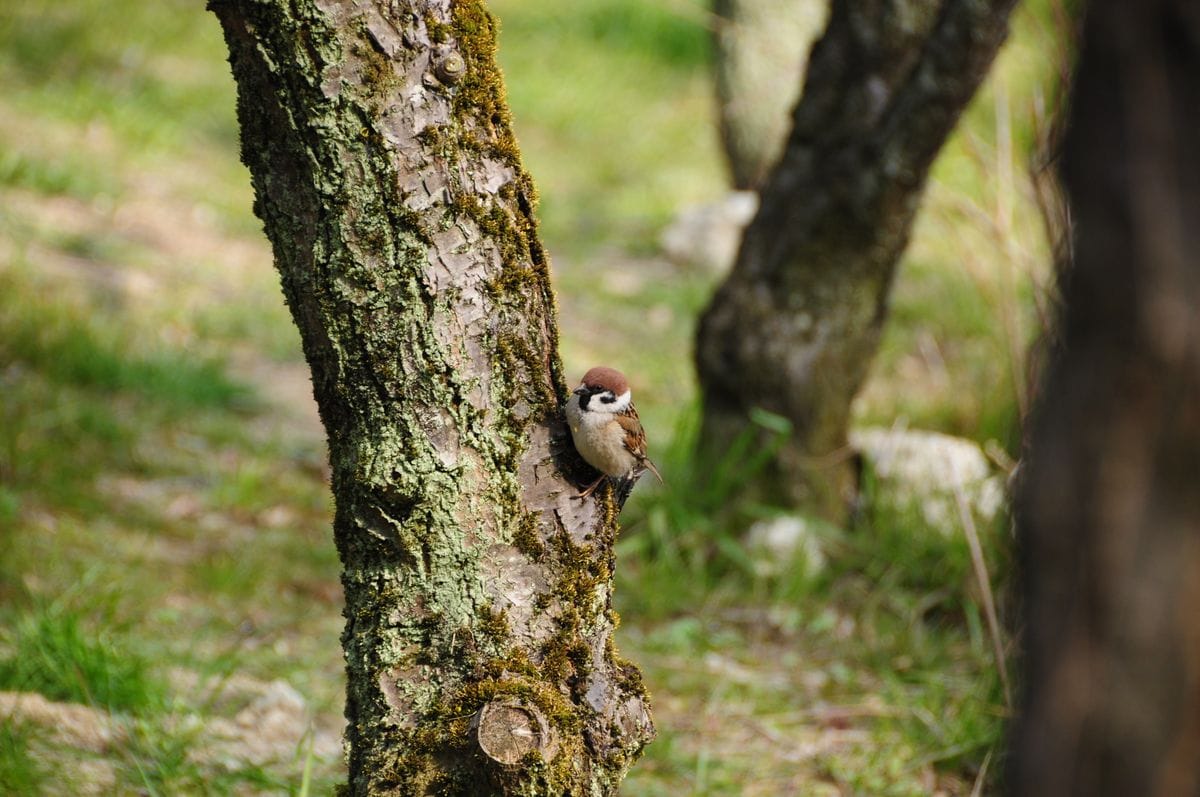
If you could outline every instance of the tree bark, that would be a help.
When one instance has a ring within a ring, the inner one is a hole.
[[[734,188],[740,190],[758,190],[782,153],[789,127],[791,112],[799,95],[810,48],[825,25],[829,0],[713,0],[716,23],[714,34],[715,68],[719,129]]]
[[[1017,530],[1025,603],[1026,675],[1021,717],[1014,727],[1008,793],[1025,797],[1077,795],[1195,795],[1200,792],[1200,500],[1200,159],[1200,13],[1188,0],[1096,0],[1089,5],[1081,60],[1073,91],[1062,169],[1077,234],[1074,264],[1059,275],[1064,304],[1057,352],[1043,385],[1021,481]]]
[[[330,450],[335,502],[334,533],[343,568],[350,794],[611,794],[653,731],[640,674],[613,652],[611,594],[616,510],[610,492],[599,501],[572,500],[586,474],[560,419],[565,391],[547,259],[536,234],[534,186],[521,164],[494,58],[496,24],[478,0],[210,0],[223,26],[237,87],[243,151],[289,307],[299,328]]]
[[[835,0],[826,32],[811,52],[806,83],[783,156],[763,190],[760,210],[746,231],[734,270],[718,290],[699,324],[696,359],[704,400],[702,457],[718,458],[738,436],[748,433],[751,409],[762,408],[790,420],[794,430],[760,481],[768,499],[811,509],[837,522],[843,519],[856,485],[846,437],[850,406],[877,348],[895,266],[905,246],[931,163],[987,71],[1007,31],[1007,18],[1015,0],[930,0],[865,3]]]

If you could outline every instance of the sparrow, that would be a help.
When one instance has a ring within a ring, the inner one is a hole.
[[[621,372],[609,367],[598,366],[590,369],[567,401],[566,416],[573,442],[578,452],[587,463],[601,472],[601,476],[576,496],[581,499],[591,495],[606,477],[635,480],[648,468],[662,483],[662,478],[655,466],[646,456],[646,436],[633,403],[627,379]]]

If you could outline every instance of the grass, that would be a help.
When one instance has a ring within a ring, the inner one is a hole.
[[[610,247],[643,252],[653,249],[657,231],[678,209],[682,197],[712,198],[720,193],[723,174],[714,130],[693,122],[710,114],[710,90],[706,68],[707,40],[702,3],[693,0],[663,5],[630,0],[583,0],[567,9],[503,0],[491,4],[501,21],[501,60],[523,155],[539,186],[543,227],[552,250],[573,258]],[[663,168],[644,169],[648,163],[659,163]]]
[[[872,509],[850,530],[834,529],[809,519],[806,526],[813,545],[799,547],[791,559],[745,546],[745,528],[776,513],[766,507],[725,504],[744,468],[754,469],[744,452],[733,451],[727,467],[696,474],[681,460],[694,427],[679,431],[665,462],[672,467],[674,490],[643,494],[630,508],[618,552],[618,609],[654,629],[636,637],[653,696],[665,688],[669,707],[686,695],[686,718],[666,713],[675,724],[663,749],[650,748],[648,765],[636,768],[628,781],[631,794],[668,794],[684,783],[687,794],[785,794],[822,781],[855,794],[921,795],[938,785],[956,794],[995,757],[1008,711],[983,623],[980,597],[965,539],[931,531],[917,511]],[[820,725],[795,706],[817,705],[831,717],[825,748],[815,740],[803,767],[779,765],[762,774],[762,760],[790,755],[779,739],[804,739],[805,723]],[[987,560],[997,575],[1008,572],[1006,538],[997,528],[984,536]],[[739,748],[704,747],[705,736],[744,738]],[[695,499],[694,483],[705,483],[707,500]],[[828,739],[848,729],[855,728],[838,747]],[[730,716],[737,732],[719,727]],[[820,551],[815,563],[804,551]]]
[[[197,407],[231,408],[247,396],[245,388],[230,380],[218,359],[203,357],[182,357],[141,344],[146,338],[132,335],[118,324],[94,320],[95,308],[71,307],[51,300],[32,305],[7,301],[0,309],[0,359],[12,365],[37,364],[40,373],[56,384],[108,393],[137,393],[141,400],[182,409]],[[33,281],[0,277],[0,291],[12,296],[29,295],[37,290]]]
[[[0,714],[0,792],[13,795],[37,794],[49,779],[49,767],[30,752],[38,738],[44,735],[44,731],[36,724]]]
[[[281,776],[261,766],[205,766],[196,760],[195,749],[205,743],[202,724],[196,723],[180,728],[166,728],[143,722],[134,722],[127,725],[128,739],[121,761],[125,781],[138,786],[140,792],[157,797],[180,794],[213,793],[217,794],[258,793],[280,794],[293,792],[294,779]]]
[[[62,606],[49,606],[18,615],[7,623],[9,630],[0,637],[0,643],[7,651],[0,655],[0,689],[25,692],[37,692],[53,700],[98,706],[113,712],[143,712],[160,705],[165,693],[164,685],[151,676],[149,661],[116,638],[110,628],[89,626],[78,612]]]
[[[110,731],[109,742],[63,736],[53,723],[0,718],[0,791],[7,793],[329,793],[341,779],[341,598],[320,429],[316,427],[304,365],[237,156],[234,94],[217,23],[191,0],[69,0],[48,8],[9,2],[0,15],[0,284],[0,691],[34,692]],[[695,320],[717,279],[658,259],[657,234],[682,206],[716,199],[724,190],[707,64],[708,6],[698,0],[583,0],[566,6],[494,0],[503,24],[501,55],[524,157],[535,178],[560,301],[564,358],[570,375],[598,362],[626,363],[667,489],[644,481],[627,507],[618,559],[619,647],[645,669],[661,734],[629,776],[626,794],[964,794],[994,788],[1006,707],[970,550],[961,534],[932,535],[916,514],[868,507],[854,528],[836,529],[731,499],[738,479],[753,472],[756,451],[734,452],[726,467],[700,473],[689,464],[697,417],[689,349]],[[1051,0],[1022,5],[1010,46],[937,164],[913,242],[899,273],[882,349],[855,411],[858,422],[935,429],[1014,449],[1026,403],[1024,347],[1039,328],[1046,275],[1046,250],[1025,166],[1045,127],[1050,80],[1063,61]],[[272,685],[282,682],[302,699],[293,721],[267,754],[221,747],[221,736],[261,722]],[[807,546],[792,555],[742,545],[745,530],[774,523],[803,527]],[[1003,527],[980,533],[991,587],[1003,597],[1010,568]]]

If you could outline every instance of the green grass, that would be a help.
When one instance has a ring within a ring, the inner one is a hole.
[[[16,151],[9,151],[0,156],[0,185],[12,188],[25,188],[49,195],[69,195],[88,199],[111,192],[115,186],[102,175],[96,175],[77,159],[65,162],[60,160],[50,161]]]
[[[96,706],[115,712],[140,713],[160,706],[165,694],[165,686],[152,675],[149,661],[134,652],[109,629],[90,623],[75,609],[60,605],[52,605],[6,618],[6,630],[0,636],[0,690],[37,692],[52,700]]]
[[[225,70],[223,61],[197,69],[197,63],[221,56],[220,28],[187,0],[167,0],[142,9],[94,0],[75,0],[46,7],[8,3],[0,14],[0,34],[6,45],[0,60],[0,68],[21,81],[9,101],[69,121],[95,122],[98,117],[118,129],[124,148],[177,146],[190,138],[213,137],[236,147],[237,134],[229,80],[212,80]]]
[[[31,749],[40,738],[44,737],[45,731],[35,724],[12,717],[0,715],[0,792],[10,795],[30,795],[39,793],[50,778],[49,767],[33,755]]]
[[[657,232],[684,201],[715,197],[722,190],[723,166],[718,156],[715,129],[694,123],[711,112],[711,89],[707,76],[708,45],[704,4],[691,0],[663,5],[627,0],[582,0],[569,6],[530,4],[503,0],[490,4],[501,20],[500,58],[524,158],[539,187],[543,227],[552,253],[576,257],[608,249],[644,252],[652,248]]]
[[[726,713],[737,716],[738,735],[751,737],[744,750],[708,749],[693,736],[686,745],[678,729],[668,729],[667,745],[650,747],[647,766],[635,768],[628,787],[637,794],[667,794],[684,783],[691,794],[784,793],[819,778],[858,794],[920,795],[928,793],[930,778],[949,784],[969,781],[997,756],[1007,710],[981,614],[980,595],[964,536],[931,531],[915,510],[877,509],[868,497],[868,511],[847,531],[807,520],[820,559],[815,564],[802,546],[791,559],[746,547],[744,532],[751,523],[779,514],[777,510],[729,501],[741,480],[752,476],[759,451],[732,451],[727,461],[705,469],[688,462],[693,412],[664,456],[664,470],[671,474],[671,489],[643,491],[626,511],[623,537],[618,545],[618,610],[639,625],[634,637],[653,697],[664,690],[675,700],[687,700],[683,718],[675,708],[665,715],[676,722],[719,725]],[[784,753],[770,741],[795,731],[796,720],[780,721],[778,707],[815,704],[846,706],[860,735],[847,749],[813,753],[805,775],[789,782],[785,766],[763,779],[761,760]],[[1006,542],[999,526],[984,535],[986,558],[996,579],[1009,571]],[[695,662],[718,662],[698,671]],[[816,685],[803,679],[818,673]],[[1004,583],[991,584],[1003,595]]]
[[[207,767],[198,762],[193,754],[196,747],[205,743],[202,724],[196,723],[180,728],[165,728],[160,725],[136,721],[127,725],[128,742],[123,752],[122,773],[126,782],[137,785],[139,792],[155,796],[202,793],[209,794],[268,793],[273,794],[292,793],[293,780],[259,766],[235,766]]]
[[[6,398],[0,406],[0,482],[3,486],[4,514],[18,520],[23,506],[37,496],[56,506],[84,510],[96,508],[91,482],[97,472],[108,467],[135,468],[137,458],[134,449],[135,433],[126,407],[121,401],[95,402],[93,394],[64,388],[38,374],[20,370],[10,365],[0,377]],[[0,548],[12,542],[4,532],[5,526],[0,528]],[[54,437],[54,444],[48,444],[47,437]]]
[[[342,713],[341,601],[321,434],[311,427],[305,378],[279,400],[276,369],[304,368],[238,155],[233,89],[217,22],[192,0],[68,0],[48,6],[6,3],[0,14],[0,277],[0,689],[31,690],[91,712],[118,732],[101,754],[80,749],[41,724],[0,719],[0,792],[73,793],[105,766],[111,793],[328,794],[344,775],[339,750],[318,749],[310,732],[278,761],[223,760],[202,754],[220,723],[232,723],[254,700],[234,686],[283,680],[302,695],[315,727],[336,735]],[[697,420],[690,352],[694,324],[717,279],[657,259],[657,236],[680,207],[720,197],[726,180],[712,118],[707,5],[699,1],[585,0],[566,5],[495,0],[502,21],[501,58],[524,157],[539,186],[544,235],[553,257],[565,362],[571,376],[601,361],[626,367],[667,487],[645,480],[627,506],[618,553],[619,648],[645,669],[661,734],[632,772],[625,793],[642,795],[967,794],[987,762],[986,786],[994,785],[1006,709],[968,551],[961,535],[931,536],[914,514],[866,508],[853,529],[808,524],[819,557],[746,550],[741,534],[779,512],[735,498],[738,480],[754,472],[755,450],[736,452],[723,467],[701,471],[690,461]],[[1038,332],[1047,256],[1025,169],[1043,128],[1061,55],[1052,0],[1023,4],[999,67],[937,163],[911,248],[899,271],[881,352],[855,411],[858,422],[937,429],[1014,448],[1026,399],[1024,345]],[[1002,597],[1011,568],[1003,529],[981,529],[992,587]]]
[[[0,301],[0,363],[35,368],[48,379],[60,384],[110,393],[134,393],[141,399],[180,408],[205,407],[233,408],[239,401],[247,398],[247,390],[230,380],[218,360],[158,350],[142,345],[119,327],[85,320],[81,313],[51,304],[42,304],[33,310],[17,298],[29,294],[14,280],[3,280],[0,284],[0,295],[10,298]]]

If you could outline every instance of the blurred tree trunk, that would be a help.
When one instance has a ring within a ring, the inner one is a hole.
[[[1063,174],[1077,231],[1075,263],[1060,276],[1064,305],[1058,352],[1043,385],[1020,492],[1019,537],[1026,603],[1026,686],[1021,717],[1015,728],[1007,793],[1024,797],[1081,795],[1195,795],[1200,793],[1200,431],[1200,143],[1200,14],[1190,0],[1095,0],[1089,6],[1064,150]]]
[[[243,157],[251,172],[259,215],[271,241],[286,297],[300,331],[329,445],[336,505],[334,532],[343,567],[350,794],[611,794],[653,731],[638,671],[614,656],[610,597],[616,512],[611,502],[571,500],[577,489],[559,470],[582,467],[560,421],[564,383],[557,349],[554,301],[533,214],[534,188],[520,161],[494,60],[495,24],[479,0],[316,0],[210,0],[223,26],[238,91]]]
[[[855,473],[846,447],[850,403],[861,385],[878,344],[895,266],[906,244],[931,163],[984,76],[1007,32],[1007,18],[1015,0],[889,0],[871,4],[834,0],[827,30],[812,51],[805,85],[783,156],[762,191],[760,210],[745,233],[736,264],[701,319],[695,356],[704,399],[703,458],[719,458],[735,439],[753,429],[747,417],[757,407],[789,419],[794,431],[759,482],[766,498],[806,508],[840,522],[855,491]]]
[[[716,86],[720,135],[735,189],[743,190],[758,189],[780,157],[790,124],[790,114],[800,93],[810,47],[826,22],[829,0],[714,0],[714,12],[717,18],[714,34]]]

